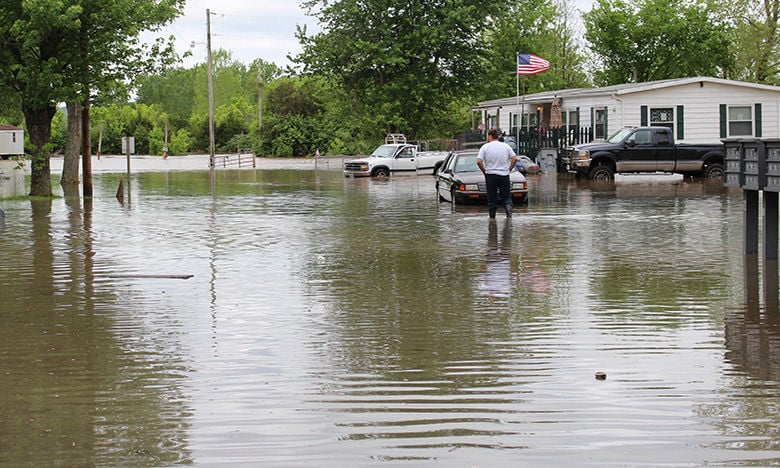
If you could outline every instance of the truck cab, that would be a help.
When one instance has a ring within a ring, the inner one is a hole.
[[[363,176],[378,177],[389,177],[391,173],[403,173],[416,174],[420,171],[434,174],[449,153],[447,152],[419,151],[417,145],[406,143],[406,140],[394,135],[386,137],[386,143],[376,148],[369,156],[344,162],[344,176],[359,177]]]
[[[722,144],[699,145],[675,144],[671,128],[660,127],[625,127],[602,142],[597,142],[574,146],[569,152],[569,170],[580,176],[584,176],[595,180],[612,180],[615,173],[664,172],[673,172],[688,175],[699,175],[709,178],[722,178],[724,150]]]

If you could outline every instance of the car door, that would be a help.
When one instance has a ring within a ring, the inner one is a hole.
[[[676,170],[676,152],[674,143],[672,140],[671,135],[667,130],[658,129],[654,134],[656,146],[656,152],[657,170],[660,171],[670,172]]]
[[[417,167],[416,158],[416,153],[413,147],[407,146],[399,150],[394,159],[393,171],[404,172],[416,171]]]
[[[655,148],[653,141],[652,130],[648,128],[640,128],[635,131],[624,140],[624,147],[622,151],[623,156],[618,168],[618,172],[652,172],[657,170]]]
[[[454,178],[453,170],[454,164],[457,159],[457,155],[451,153],[443,163],[439,172],[437,175],[437,187],[439,196],[444,199],[453,202],[451,194],[451,188],[453,184],[453,176]]]

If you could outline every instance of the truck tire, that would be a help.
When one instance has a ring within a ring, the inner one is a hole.
[[[388,178],[390,174],[389,170],[387,168],[381,167],[376,169],[375,169],[372,175],[373,177],[380,178]]]
[[[592,168],[589,174],[589,178],[594,181],[605,182],[614,181],[614,171],[609,165],[599,164]]]
[[[703,173],[703,177],[707,179],[713,179],[724,180],[725,173],[723,165],[718,163],[714,163],[709,165],[704,169]]]

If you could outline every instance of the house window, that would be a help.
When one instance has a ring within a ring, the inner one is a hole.
[[[538,122],[536,113],[527,113],[523,114],[523,122],[522,126],[525,127],[533,127],[537,126],[537,122]]]
[[[579,125],[578,119],[578,115],[576,111],[563,111],[562,116],[563,124],[566,126],[575,126],[575,127]]]
[[[728,132],[729,136],[753,136],[752,111],[751,106],[730,106],[728,109]]]
[[[674,108],[650,108],[650,126],[666,127],[674,130]]]
[[[594,110],[594,139],[606,139],[606,108],[599,108]]]
[[[570,111],[562,111],[562,117],[563,125],[567,131],[566,134],[566,143],[569,144],[579,143],[578,133],[579,119],[579,113],[575,110]]]

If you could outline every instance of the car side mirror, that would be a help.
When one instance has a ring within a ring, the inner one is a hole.
[[[636,145],[636,144],[635,140],[630,140],[626,142],[626,146],[631,147],[635,147]]]

